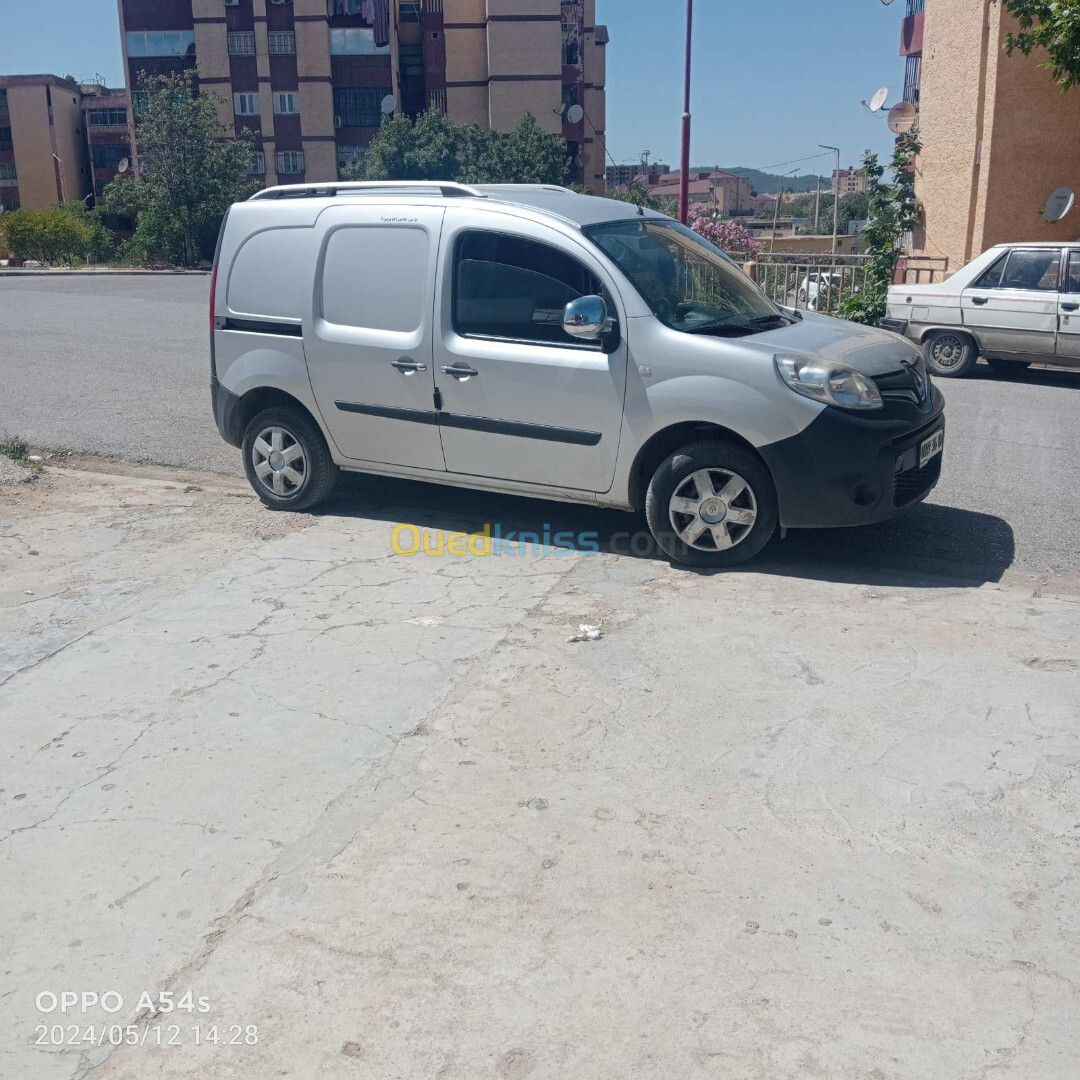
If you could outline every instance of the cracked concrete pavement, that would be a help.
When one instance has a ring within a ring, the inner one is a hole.
[[[186,1078],[655,1078],[684,1077],[1067,1078],[1080,1054],[1078,932],[1080,593],[1074,577],[1005,573],[993,581],[915,570],[762,565],[715,576],[612,554],[403,559],[389,549],[393,522],[441,523],[409,504],[411,487],[386,481],[368,502],[338,498],[318,517],[267,514],[231,479],[176,482],[49,471],[45,481],[0,502],[0,706],[6,750],[0,787],[0,999],[5,1003],[0,1074],[27,1080]],[[35,1045],[36,1025],[133,1023],[152,1035],[144,1046]],[[124,1011],[42,1016],[34,995],[67,989],[121,992]],[[210,1000],[208,1014],[136,1016],[139,992],[190,989]],[[196,1045],[191,1028],[258,1026],[256,1045]],[[470,515],[531,504],[444,493]],[[604,625],[601,642],[567,644],[580,621]],[[596,514],[580,508],[548,508],[567,521]],[[152,1044],[178,1026],[180,1046]]]

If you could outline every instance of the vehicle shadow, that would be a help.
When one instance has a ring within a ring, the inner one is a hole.
[[[785,539],[775,538],[747,568],[754,572],[826,581],[926,588],[975,587],[1000,580],[1015,558],[1013,529],[1000,517],[926,502],[891,522],[858,528],[790,531]],[[431,532],[481,534],[486,526],[512,543],[529,533],[528,542],[566,548],[571,534],[579,545],[620,557],[671,562],[654,544],[643,515],[572,504],[360,474],[344,474],[332,498],[315,513],[387,522],[387,552],[391,552],[391,528],[403,522]],[[686,572],[708,575],[733,571],[681,568]],[[404,543],[414,542],[410,533]]]
[[[1060,388],[1080,389],[1080,371],[1057,368],[1028,368],[1016,374],[1003,375],[996,372],[984,363],[979,363],[969,371],[964,379],[971,380],[1038,385]],[[947,384],[954,380],[942,380],[935,384],[947,391]]]

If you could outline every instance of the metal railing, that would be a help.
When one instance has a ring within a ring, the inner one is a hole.
[[[828,314],[837,314],[843,301],[860,291],[864,283],[869,256],[853,255],[775,252],[756,254],[742,264],[742,268],[775,303],[795,308],[813,310]]]

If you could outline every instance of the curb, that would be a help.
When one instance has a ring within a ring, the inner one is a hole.
[[[163,270],[141,269],[43,269],[0,268],[0,281],[5,277],[57,276],[210,276],[211,270]]]

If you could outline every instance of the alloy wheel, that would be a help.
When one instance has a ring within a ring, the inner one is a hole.
[[[721,551],[730,549],[743,542],[753,529],[758,517],[758,505],[753,489],[743,477],[729,470],[718,468],[704,468],[689,474],[677,485],[669,503],[669,515],[672,527],[685,545],[703,551]]]
[[[291,431],[281,426],[270,426],[261,431],[252,444],[251,457],[257,479],[267,490],[280,498],[288,498],[296,495],[303,487],[308,475],[308,463],[303,447]]]

